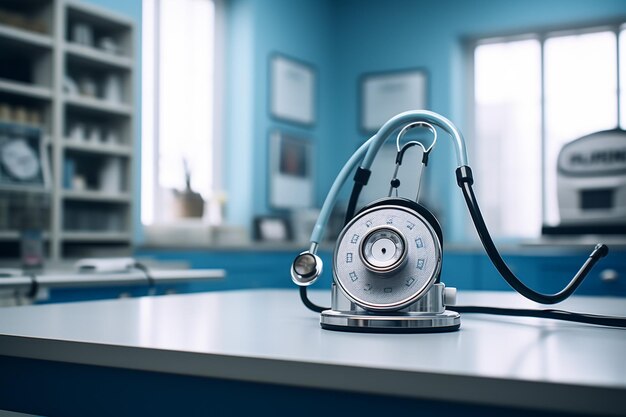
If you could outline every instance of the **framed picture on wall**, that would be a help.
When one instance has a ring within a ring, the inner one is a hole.
[[[377,131],[385,122],[395,115],[408,110],[427,109],[427,88],[428,79],[426,71],[421,69],[412,69],[389,72],[364,74],[360,80],[360,99],[361,115],[360,129],[368,133]]]
[[[271,115],[278,119],[303,125],[313,125],[315,121],[315,106],[316,74],[313,66],[298,60],[293,59],[280,54],[275,54],[270,57],[270,86],[269,90]]]
[[[275,208],[308,208],[313,206],[313,168],[312,145],[309,140],[277,130],[273,130],[270,135],[270,142],[269,197],[270,205]]]

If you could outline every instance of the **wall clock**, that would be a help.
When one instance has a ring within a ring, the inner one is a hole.
[[[44,187],[46,184],[46,167],[45,148],[42,144],[40,130],[18,125],[1,123],[0,126],[0,186],[35,186]]]

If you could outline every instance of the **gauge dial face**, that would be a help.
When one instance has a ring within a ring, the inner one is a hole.
[[[405,241],[402,233],[393,227],[387,225],[375,228],[364,237],[359,254],[367,269],[373,272],[384,273],[391,273],[401,266],[406,257],[407,250]]]
[[[35,152],[26,142],[24,139],[15,139],[3,145],[0,151],[0,161],[9,175],[15,179],[21,181],[28,181],[33,179],[39,174],[40,168],[39,161]]]
[[[335,281],[348,298],[365,309],[377,311],[398,310],[414,302],[426,292],[435,281],[441,267],[441,245],[432,227],[417,213],[412,210],[396,206],[379,206],[361,213],[346,226],[339,237],[334,255],[334,271]]]

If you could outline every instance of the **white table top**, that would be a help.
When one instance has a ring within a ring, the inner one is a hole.
[[[463,315],[460,331],[452,333],[400,335],[396,334],[364,334],[327,331],[320,328],[318,315],[309,311],[301,304],[296,290],[246,290],[7,308],[0,310],[0,355],[14,356],[190,375],[404,396],[415,398],[589,413],[626,414],[626,330],[540,319],[499,317],[482,315]],[[626,316],[626,300],[620,298],[576,297],[558,306],[563,309]],[[459,292],[459,304],[517,307],[538,307],[513,293],[495,292]],[[320,303],[330,304],[329,292],[313,290],[311,297]]]

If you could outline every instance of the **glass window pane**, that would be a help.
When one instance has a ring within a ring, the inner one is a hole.
[[[142,223],[148,223],[174,220],[175,216],[173,202],[174,190],[185,191],[187,171],[190,176],[190,187],[206,200],[212,188],[213,85],[214,53],[214,3],[210,0],[143,0],[143,95],[142,142]]]
[[[184,161],[188,164],[191,175],[191,185],[193,189],[207,197],[210,189],[210,169],[208,162],[212,158],[210,153],[212,120],[212,87],[213,73],[212,69],[213,47],[212,37],[213,19],[213,2],[205,0],[161,0],[160,25],[159,71],[159,112],[160,116],[159,131],[159,186],[166,188],[175,188],[181,190],[185,188]]]
[[[476,135],[475,156],[476,188],[486,220],[493,235],[497,237],[535,237],[539,235],[541,224],[541,90],[540,43],[535,39],[480,45],[475,49],[475,89]]]
[[[579,137],[596,131],[615,128],[617,124],[617,75],[616,38],[613,32],[598,32],[585,34],[548,38],[545,43],[545,119],[546,126],[544,194],[545,202],[544,223],[553,226],[559,223],[556,183],[556,163],[559,151],[563,145]]]
[[[154,218],[157,222],[170,221],[176,218],[174,199],[174,190],[185,191],[187,172],[190,177],[190,185],[192,190],[201,194],[206,201],[212,188],[213,79],[214,23],[214,3],[210,0],[161,0],[156,3],[158,8],[158,27],[156,49],[155,75],[156,83],[155,128],[157,140],[156,152],[156,183],[154,189]]]

